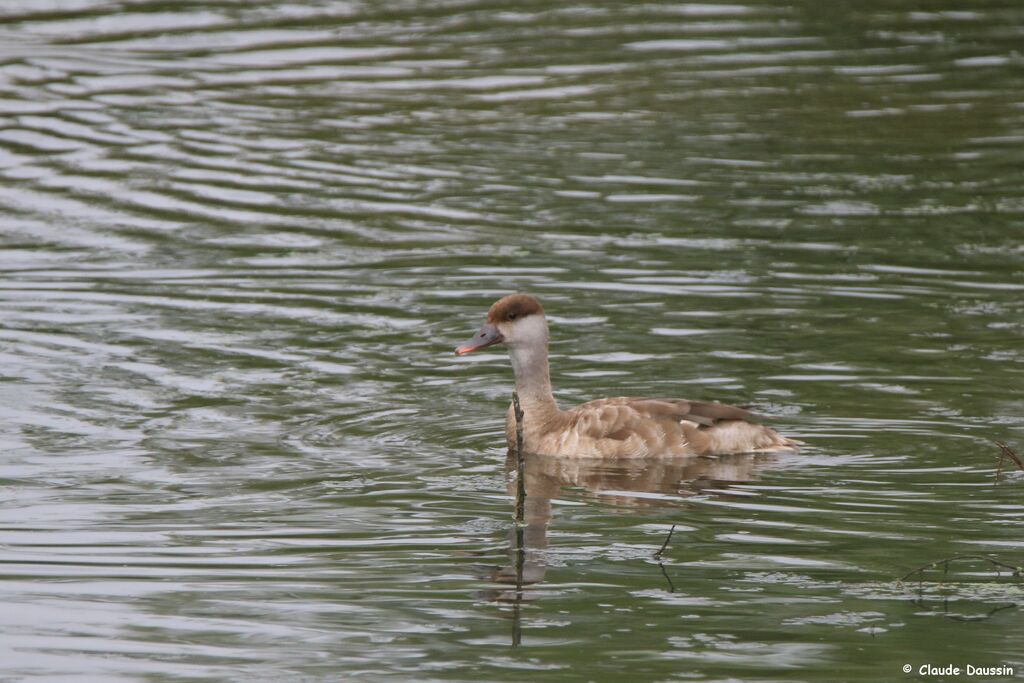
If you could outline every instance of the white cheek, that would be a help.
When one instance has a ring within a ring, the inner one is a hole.
[[[516,322],[511,333],[512,340],[516,343],[525,344],[533,346],[545,343],[547,340],[547,331],[545,321],[542,315],[531,315]]]

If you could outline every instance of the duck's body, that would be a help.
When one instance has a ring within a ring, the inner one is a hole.
[[[675,399],[617,397],[594,400],[568,410],[546,411],[534,410],[529,417],[524,406],[523,434],[524,450],[530,453],[584,457],[662,457],[795,450],[795,444],[768,427],[748,421],[754,417],[749,412],[732,406]],[[516,444],[516,423],[511,405],[506,417],[506,438],[510,449]]]
[[[796,450],[796,444],[768,427],[749,421],[754,417],[748,411],[732,406],[675,399],[641,398],[605,398],[585,403],[568,410],[559,409],[553,397],[549,376],[547,323],[540,303],[530,295],[518,294],[505,297],[491,307],[486,325],[469,341],[455,350],[460,355],[500,342],[508,346],[523,414],[523,448],[528,453],[557,456],[611,458],[710,455],[746,452]],[[516,421],[511,405],[506,416],[506,436],[510,449],[516,443]]]

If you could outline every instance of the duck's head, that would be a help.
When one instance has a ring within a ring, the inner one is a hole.
[[[498,343],[504,343],[510,346],[529,345],[542,345],[547,343],[547,325],[542,306],[535,297],[525,294],[513,294],[500,299],[490,307],[486,322],[472,338],[455,349],[455,354],[461,356]]]

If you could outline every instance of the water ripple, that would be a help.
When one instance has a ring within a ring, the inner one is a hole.
[[[935,662],[976,660],[1023,665],[997,608],[1019,600],[1019,588],[984,563],[955,566],[943,584],[922,575],[917,594],[892,580],[920,564],[971,551],[1009,557],[1019,548],[1019,479],[989,439],[1019,445],[1022,427],[1021,187],[1020,8],[1007,2],[958,11],[698,3],[589,4],[264,2],[177,7],[145,0],[117,9],[97,0],[67,0],[0,7],[0,417],[2,430],[0,580],[3,673],[16,678],[310,678],[418,679],[443,676],[519,681],[524,669],[601,678],[672,678],[684,660],[695,678],[827,678],[840,666],[849,680],[892,678],[907,643]],[[549,317],[555,394],[564,405],[610,394],[659,394],[748,404],[807,445],[801,454],[651,463],[530,462],[522,563],[527,585],[519,592],[502,428],[511,374],[502,352],[454,360],[450,348],[477,328],[495,297],[522,288],[542,296]],[[574,655],[608,639],[615,657],[584,661]],[[949,619],[974,621],[971,631],[943,629]],[[517,633],[528,649],[504,650]]]

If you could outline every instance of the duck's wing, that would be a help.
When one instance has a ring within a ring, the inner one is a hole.
[[[667,420],[678,423],[685,421],[708,427],[722,420],[732,420],[753,421],[758,418],[749,411],[738,407],[724,404],[676,399],[667,399],[644,397],[619,397],[592,401],[578,406],[575,410],[583,412],[594,412],[606,416],[606,422],[610,424],[623,419],[663,421]]]
[[[683,400],[647,398],[620,397],[595,400],[575,407],[564,414],[568,421],[565,427],[567,431],[582,439],[623,441],[630,440],[645,444],[654,449],[689,439],[685,435],[686,430],[701,430],[710,428],[722,421],[729,420],[749,420],[754,416],[746,410],[726,405]]]
[[[565,421],[554,430],[561,435],[559,443],[550,450],[569,452],[585,450],[588,455],[630,457],[661,454],[706,455],[748,452],[797,451],[798,443],[779,435],[775,430],[755,422],[757,416],[743,408],[722,404],[675,399],[621,397],[591,401],[561,414],[560,419]]]
[[[795,445],[767,427],[754,423],[755,415],[742,408],[721,404],[676,399],[636,398],[621,397],[596,400],[581,405],[562,414],[567,422],[559,428],[566,437],[564,448],[570,451],[575,444],[590,443],[589,449],[598,455],[616,454],[629,456],[666,453],[712,454],[766,450],[789,449]]]

